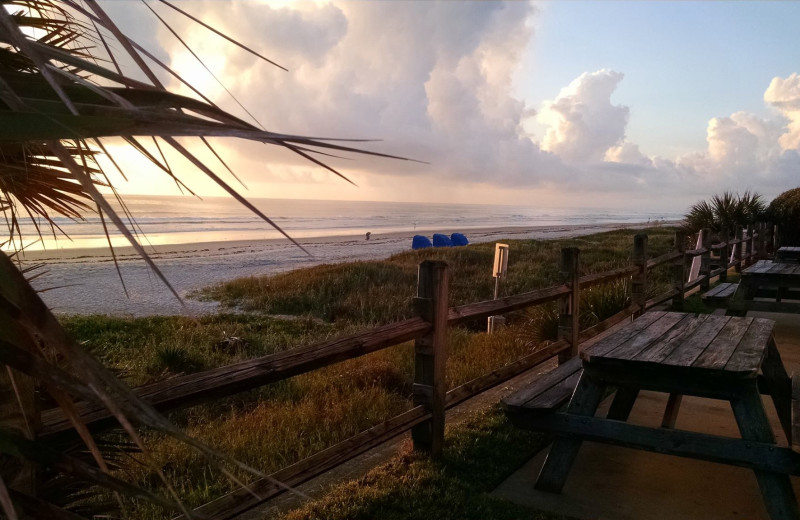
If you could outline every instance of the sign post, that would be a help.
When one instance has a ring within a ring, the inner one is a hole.
[[[494,263],[492,273],[492,275],[495,279],[494,299],[496,300],[499,296],[501,279],[505,277],[508,267],[508,262],[509,246],[506,244],[496,243]],[[491,316],[488,318],[487,333],[491,334],[496,326],[502,326],[505,322],[505,318],[501,316]]]

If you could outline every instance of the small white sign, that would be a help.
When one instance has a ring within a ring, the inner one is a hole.
[[[493,269],[493,278],[502,277],[506,274],[508,266],[508,260],[509,246],[506,244],[496,243],[495,255]]]

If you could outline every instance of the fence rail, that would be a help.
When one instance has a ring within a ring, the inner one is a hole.
[[[512,296],[447,308],[448,268],[440,262],[423,262],[420,267],[420,281],[415,306],[418,316],[334,340],[285,351],[193,374],[176,377],[137,388],[136,393],[163,412],[232,395],[415,339],[416,366],[414,390],[414,408],[249,485],[249,489],[236,491],[198,508],[197,513],[216,520],[232,518],[285,490],[277,481],[289,486],[296,486],[408,430],[412,430],[415,446],[435,454],[441,449],[445,410],[555,357],[560,363],[577,355],[580,344],[623,321],[670,300],[680,306],[685,295],[696,287],[707,287],[712,277],[725,275],[729,268],[749,265],[775,248],[752,229],[736,231],[738,238],[687,251],[685,235],[677,232],[674,250],[647,260],[647,236],[639,234],[634,238],[633,265],[579,277],[579,251],[573,247],[562,251],[562,275],[565,283]],[[448,328],[468,321],[511,312],[555,301],[560,301],[559,340],[520,359],[444,393],[445,342]],[[588,330],[578,331],[577,318],[580,311],[580,290],[621,279],[631,279],[632,304]],[[668,264],[672,267],[673,288],[646,300],[648,271]],[[71,423],[58,409],[43,412],[41,436],[74,435]],[[78,408],[82,422],[93,431],[115,426],[114,419],[106,412],[84,404]],[[701,259],[700,277],[687,281],[687,263],[697,256]],[[711,253],[718,253],[717,265],[713,270]],[[731,255],[729,246],[738,246]]]

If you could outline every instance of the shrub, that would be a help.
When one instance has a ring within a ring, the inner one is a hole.
[[[780,245],[785,245],[800,246],[800,187],[783,192],[771,202],[767,211],[768,217],[773,223],[778,225],[778,237]]]

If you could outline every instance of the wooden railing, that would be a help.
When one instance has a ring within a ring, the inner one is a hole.
[[[647,259],[647,235],[639,234],[634,237],[633,264],[605,272],[580,276],[578,248],[562,249],[562,284],[507,297],[448,308],[449,269],[446,263],[427,261],[420,263],[417,297],[413,300],[417,317],[377,327],[350,336],[273,354],[198,373],[176,377],[137,388],[136,393],[161,411],[168,411],[225,397],[406,342],[414,339],[415,365],[412,409],[249,485],[200,507],[196,513],[209,518],[220,519],[232,518],[284,491],[287,486],[296,486],[410,429],[415,448],[437,456],[442,450],[446,410],[538,365],[557,357],[559,364],[579,354],[580,344],[615,325],[670,300],[675,308],[681,308],[685,294],[698,286],[707,286],[713,277],[724,277],[730,267],[740,268],[769,253],[772,246],[765,228],[738,230],[734,239],[718,244],[709,244],[697,250],[686,250],[686,235],[676,232],[673,250],[654,258]],[[560,304],[559,340],[518,360],[448,391],[445,386],[447,328],[472,320],[506,313],[554,301]],[[581,289],[622,279],[631,279],[631,305],[589,329],[581,331],[578,326]],[[74,435],[70,421],[57,408],[42,413],[42,437]],[[672,288],[648,299],[648,273],[664,264],[672,267]],[[115,422],[107,411],[84,404],[79,410],[82,422],[95,431],[115,426]],[[687,283],[687,262],[697,256],[702,258],[701,275]],[[713,270],[711,253],[718,253],[720,265]],[[731,261],[727,253],[736,244],[738,252]]]

